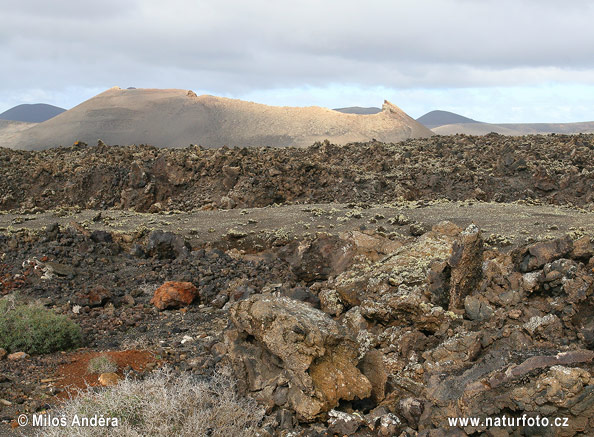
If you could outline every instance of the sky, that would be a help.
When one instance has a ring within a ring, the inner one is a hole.
[[[209,94],[284,106],[381,106],[385,98],[416,118],[433,109],[449,110],[485,122],[561,122],[594,121],[594,2],[583,0],[338,0],[249,0],[193,0],[0,0],[0,112],[22,103],[48,103],[68,109],[113,86],[147,88],[188,88],[199,94]]]

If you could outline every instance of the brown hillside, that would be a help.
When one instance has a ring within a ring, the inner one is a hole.
[[[396,106],[386,101],[380,113],[372,115],[345,114],[321,107],[277,107],[238,100],[205,95],[197,96],[192,91],[169,89],[121,89],[116,86],[47,121],[10,137],[0,136],[0,146],[31,150],[73,144],[76,140],[94,144],[99,138],[111,144],[150,144],[163,147],[172,147],[199,144],[207,147],[242,146],[304,147],[325,139],[338,144],[375,139],[384,142],[396,142],[409,138],[428,137],[434,134],[410,117]]]

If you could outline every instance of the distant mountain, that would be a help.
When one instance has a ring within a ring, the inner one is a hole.
[[[485,135],[494,132],[503,135],[516,136],[520,136],[524,134],[521,130],[515,129],[512,127],[506,127],[502,125],[478,122],[466,123],[448,124],[435,127],[430,130],[439,135],[453,135],[457,134],[478,135]]]
[[[350,114],[367,115],[377,114],[377,113],[381,112],[381,108],[373,107],[358,107],[357,106],[353,107],[337,108],[333,110],[338,112]]]
[[[447,111],[438,110],[434,110],[429,112],[421,117],[417,118],[417,121],[430,129],[440,126],[452,124],[467,123],[481,123],[477,121],[463,116],[458,114]]]
[[[552,133],[563,134],[594,133],[594,122],[555,123],[510,123],[494,124],[488,123],[475,122],[471,123],[461,123],[444,125],[432,128],[433,132],[439,135],[465,134],[470,135],[484,135],[493,132],[504,135],[517,136],[535,134],[548,134]]]
[[[169,89],[123,89],[114,87],[45,122],[6,137],[0,136],[0,146],[25,149],[42,149],[62,145],[69,146],[78,140],[94,145],[99,138],[109,144],[150,144],[163,147],[187,146],[193,144],[209,147],[235,146],[242,147],[261,146],[284,147],[290,146],[305,147],[326,139],[335,144],[376,140],[384,142],[397,142],[409,138],[430,137],[433,133],[390,102],[385,101],[380,113],[369,115],[350,115],[319,107],[276,107],[244,101],[206,95],[198,96],[193,91]]]
[[[66,111],[65,109],[47,104],[21,104],[10,109],[0,114],[0,119],[7,120],[34,123],[40,123],[48,120]]]

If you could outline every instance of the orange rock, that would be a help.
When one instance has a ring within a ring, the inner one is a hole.
[[[29,357],[30,356],[26,353],[21,351],[13,353],[12,353],[7,356],[8,360],[15,361],[24,359]]]
[[[111,386],[115,385],[119,382],[120,378],[116,373],[111,372],[109,373],[103,373],[99,376],[98,380],[101,385],[104,386]]]
[[[155,291],[154,295],[150,302],[161,310],[168,308],[178,308],[192,303],[198,295],[198,290],[191,282],[176,282],[170,281],[165,283]]]

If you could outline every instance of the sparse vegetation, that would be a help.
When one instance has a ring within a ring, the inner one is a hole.
[[[2,299],[0,303],[0,346],[10,352],[23,351],[32,354],[40,354],[69,349],[77,346],[81,340],[81,328],[65,316],[56,314],[51,310],[39,305],[16,304],[14,300]]]
[[[115,372],[118,370],[118,366],[116,362],[110,357],[106,353],[98,356],[91,359],[88,364],[87,369],[88,373],[106,373]]]
[[[116,386],[98,391],[83,392],[66,403],[60,413],[67,417],[103,415],[103,417],[118,418],[118,427],[50,427],[43,430],[40,435],[46,437],[67,437],[116,436],[127,437],[150,436],[177,436],[181,437],[200,436],[256,436],[265,412],[253,400],[237,396],[233,382],[228,378],[219,374],[208,378],[198,378],[187,375],[174,375],[168,368],[154,373],[142,381],[126,379]]]

